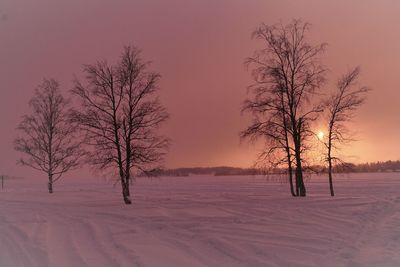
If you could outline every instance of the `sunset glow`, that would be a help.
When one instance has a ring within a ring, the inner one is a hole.
[[[325,135],[323,131],[319,131],[317,134],[317,136],[319,140],[323,140]]]
[[[34,87],[41,82],[44,77],[53,78],[60,82],[60,88],[65,92],[71,89],[74,75],[81,76],[82,64],[89,64],[102,59],[117,61],[122,45],[133,44],[141,49],[143,58],[152,62],[151,69],[160,72],[160,98],[170,113],[172,119],[161,129],[173,142],[165,162],[167,167],[225,165],[247,167],[252,165],[262,144],[250,145],[239,141],[238,134],[251,119],[248,115],[240,115],[241,104],[246,96],[246,89],[252,82],[252,78],[243,63],[261,44],[251,38],[251,32],[262,22],[269,24],[289,21],[293,18],[301,18],[312,24],[309,36],[313,43],[327,42],[328,46],[322,60],[329,69],[328,82],[325,89],[334,87],[336,78],[348,68],[361,65],[360,83],[372,88],[365,105],[360,108],[353,126],[357,133],[357,141],[345,147],[343,152],[359,162],[398,159],[400,127],[394,124],[400,112],[398,82],[400,36],[397,27],[400,23],[400,2],[392,1],[236,1],[226,0],[184,1],[180,0],[122,1],[52,1],[48,0],[28,1],[3,0],[0,5],[0,31],[2,43],[0,71],[2,79],[0,106],[0,120],[3,126],[0,141],[0,167],[4,172],[24,175],[24,171],[15,166],[17,155],[13,149],[12,141],[16,133],[15,128],[19,119],[27,111],[26,104]],[[388,132],[382,141],[381,131]]]

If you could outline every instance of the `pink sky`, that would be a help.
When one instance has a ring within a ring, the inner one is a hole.
[[[400,2],[395,0],[377,1],[344,1],[299,0],[295,1],[239,0],[114,0],[66,0],[62,1],[46,0],[25,1],[21,0],[1,0],[0,5],[0,84],[1,88],[0,109],[1,134],[0,143],[0,172],[15,175],[25,175],[29,170],[15,166],[18,155],[13,149],[12,141],[16,133],[15,129],[22,115],[28,111],[27,104],[35,86],[45,77],[59,79],[64,90],[71,89],[73,74],[80,75],[82,64],[94,62],[99,59],[116,60],[124,44],[134,44],[143,50],[143,57],[153,62],[152,69],[161,72],[161,98],[171,115],[163,130],[173,141],[166,163],[167,167],[228,165],[245,167],[251,165],[259,148],[247,143],[240,144],[238,134],[248,123],[249,117],[240,115],[241,102],[246,98],[246,86],[252,82],[242,62],[260,45],[249,38],[252,31],[260,22],[271,24],[281,21],[285,23],[294,18],[300,18],[313,24],[310,39],[316,42],[327,42],[329,45],[323,61],[330,70],[328,79],[332,81],[349,68],[358,65],[362,68],[361,82],[373,89],[365,106],[360,109],[358,117],[352,128],[358,132],[358,141],[346,150],[358,161],[399,160],[400,112],[400,74]]]

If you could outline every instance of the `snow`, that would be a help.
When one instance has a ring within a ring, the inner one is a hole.
[[[195,176],[191,177],[169,177],[137,180],[133,187],[133,203],[130,207],[123,204],[119,185],[103,179],[83,178],[59,180],[53,195],[46,193],[46,180],[24,178],[6,180],[4,189],[0,193],[0,267],[37,266],[97,266],[253,266],[400,266],[400,173],[387,173],[382,174],[361,174],[335,177],[337,197],[330,198],[326,177],[313,177],[306,183],[309,196],[305,198],[294,198],[289,196],[288,185],[276,180],[250,176],[234,177]]]

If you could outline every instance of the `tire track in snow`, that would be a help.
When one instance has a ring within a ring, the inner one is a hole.
[[[37,267],[47,266],[46,254],[45,249],[41,247],[34,241],[30,239],[28,235],[17,227],[13,225],[13,221],[8,221],[4,215],[0,219],[0,249],[2,256],[0,259],[0,266],[3,267],[20,267],[18,266],[24,267],[28,266]],[[40,257],[36,256],[40,254]]]
[[[370,212],[369,220],[365,220],[366,224],[356,241],[352,253],[346,252],[341,253],[344,257],[348,257],[348,265],[354,267],[375,266],[396,267],[400,266],[400,231],[399,227],[400,215],[400,197],[384,200],[377,200],[375,206]]]

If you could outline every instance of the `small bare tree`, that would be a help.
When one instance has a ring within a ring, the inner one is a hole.
[[[347,143],[352,140],[349,135],[349,131],[345,124],[352,120],[355,112],[366,100],[366,94],[370,89],[366,87],[358,87],[357,83],[360,73],[360,68],[356,67],[345,74],[338,80],[336,89],[326,102],[326,106],[328,118],[328,134],[327,139],[324,143],[326,147],[326,160],[328,164],[328,169],[330,192],[331,196],[334,196],[332,168],[335,161],[342,161],[339,157],[333,155],[334,153],[334,149],[338,149],[340,144]]]
[[[53,193],[53,184],[60,179],[63,174],[70,170],[79,166],[83,151],[80,146],[79,138],[76,138],[76,127],[68,121],[68,109],[69,101],[64,98],[60,92],[58,82],[52,79],[45,79],[42,84],[38,86],[33,97],[29,103],[33,113],[28,115],[23,116],[22,121],[17,128],[22,135],[14,140],[15,149],[25,154],[25,156],[19,160],[19,163],[37,170],[45,172],[48,176],[48,189],[49,193]]]
[[[80,125],[80,128],[86,136],[87,143],[90,148],[88,162],[101,171],[111,170],[118,173],[118,179],[121,184],[123,200],[127,204],[131,204],[130,193],[130,184],[133,177],[133,170],[138,170],[146,172],[159,167],[168,146],[168,139],[156,134],[157,128],[168,118],[168,114],[155,95],[158,90],[159,73],[147,71],[148,64],[141,60],[139,51],[133,46],[124,47],[119,63],[115,65],[110,65],[103,60],[92,65],[85,65],[84,70],[86,77],[86,84],[76,80],[72,92],[80,101],[81,107],[73,112],[72,120]]]
[[[288,166],[289,178],[291,173],[292,157],[295,168],[296,190],[296,196],[306,196],[306,190],[303,178],[303,163],[304,153],[308,148],[306,144],[307,140],[312,134],[310,130],[310,122],[316,119],[317,115],[322,111],[321,107],[311,102],[313,96],[321,87],[325,80],[325,69],[320,61],[320,55],[324,50],[326,44],[312,45],[307,42],[306,35],[309,30],[310,25],[299,20],[294,20],[286,25],[261,25],[253,33],[253,38],[263,42],[264,48],[255,52],[253,57],[248,58],[246,63],[255,67],[252,72],[255,84],[250,87],[250,91],[254,94],[254,98],[245,103],[244,109],[259,115],[250,127],[264,136],[270,140],[269,144],[277,145],[277,149],[282,150]],[[265,127],[255,127],[262,122]]]

